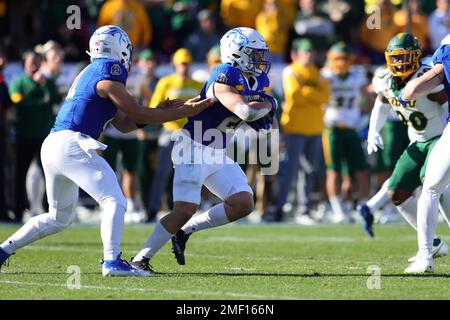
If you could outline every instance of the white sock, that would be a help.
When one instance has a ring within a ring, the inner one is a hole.
[[[134,202],[133,198],[126,198],[127,203],[127,207],[126,211],[129,212],[135,212],[136,210],[135,202]]]
[[[383,183],[383,184],[379,191],[372,197],[368,200],[366,204],[369,208],[372,214],[374,214],[377,210],[383,206],[388,203],[388,187],[389,179]]]
[[[401,215],[404,219],[413,229],[417,230],[417,210],[418,200],[416,196],[413,195],[410,197],[405,201],[401,204],[397,206],[396,207]]]
[[[102,203],[103,211],[101,221],[101,236],[103,244],[104,256],[104,260],[115,260],[120,253],[120,245],[122,236],[124,221],[125,207],[115,201],[110,201]]]
[[[229,220],[225,212],[224,203],[219,203],[221,204],[216,205],[205,212],[191,218],[181,229],[187,234],[199,231],[205,229],[220,226],[229,223]]]
[[[348,215],[345,209],[342,197],[340,196],[332,196],[328,198],[333,212],[338,215],[342,217],[347,217]]]
[[[447,186],[444,190],[440,199],[439,205],[440,211],[449,227],[450,227],[450,186]]]
[[[438,212],[439,198],[440,194],[436,190],[430,189],[424,187],[418,202],[417,213],[417,221],[418,241],[419,251],[418,255],[422,256],[427,257],[431,256],[432,252],[433,240],[438,219]]]
[[[144,257],[150,259],[161,249],[161,247],[173,237],[173,234],[170,234],[161,223],[162,222],[158,221],[152,233],[146,241],[143,246],[140,252],[136,256],[132,261],[141,261]]]

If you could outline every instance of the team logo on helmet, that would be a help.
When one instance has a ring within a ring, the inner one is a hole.
[[[231,44],[231,42],[233,42],[238,45],[240,46],[244,46],[248,44],[249,44],[249,39],[244,35],[240,29],[236,28],[229,32],[229,37],[231,41],[230,40],[229,47]]]

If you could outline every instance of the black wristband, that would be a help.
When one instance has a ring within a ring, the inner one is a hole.
[[[136,123],[134,124],[138,127],[136,128],[140,128],[139,129],[144,127],[148,125],[146,124],[140,124]]]

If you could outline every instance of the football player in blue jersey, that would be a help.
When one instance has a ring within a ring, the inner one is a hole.
[[[157,109],[141,108],[125,88],[125,84],[132,60],[132,45],[126,33],[117,26],[105,26],[96,30],[90,39],[89,52],[92,61],[75,79],[50,133],[43,143],[41,154],[46,181],[46,187],[49,205],[49,212],[32,218],[0,246],[0,266],[18,249],[36,240],[58,232],[70,225],[75,215],[79,186],[100,204],[103,210],[101,225],[101,234],[104,250],[104,257],[102,271],[102,275],[125,276],[148,276],[149,272],[135,269],[127,262],[121,259],[120,247],[126,202],[114,172],[104,159],[96,153],[97,148],[104,150],[107,146],[97,141],[105,125],[109,121],[122,132],[132,131],[146,124],[159,123],[194,115],[212,104],[211,100],[197,97],[185,102],[178,100],[166,100]]]
[[[404,271],[407,273],[419,273],[434,272],[434,264],[432,252],[433,240],[438,220],[438,211],[439,201],[444,190],[450,183],[450,149],[448,145],[450,141],[450,125],[447,125],[443,133],[431,152],[428,159],[422,191],[418,202],[417,211],[418,252],[417,259]],[[400,97],[400,102],[406,104],[410,101],[415,100],[421,96],[427,95],[437,86],[443,83],[448,99],[450,95],[450,34],[443,39],[441,47],[437,49],[433,56],[433,61],[434,67],[421,76],[409,82],[404,89]],[[450,111],[447,116],[447,122],[450,122]],[[450,204],[442,203],[443,206],[449,206]]]
[[[254,208],[253,194],[246,177],[239,165],[227,157],[225,150],[233,130],[245,122],[256,130],[271,129],[277,100],[265,93],[269,86],[268,73],[270,69],[270,62],[263,59],[268,50],[268,45],[257,31],[251,28],[239,27],[228,31],[220,40],[221,63],[213,69],[209,79],[205,84],[201,92],[201,98],[212,98],[215,102],[211,107],[193,117],[190,117],[172,151],[172,157],[175,167],[173,186],[174,209],[161,219],[139,253],[133,259],[131,264],[140,269],[149,270],[149,261],[167,241],[171,239],[175,256],[179,264],[185,265],[184,249],[189,236],[194,232],[223,225],[237,220],[250,214]],[[202,184],[224,201],[207,211],[193,217],[200,203]]]

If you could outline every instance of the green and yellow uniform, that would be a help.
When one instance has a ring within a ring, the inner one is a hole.
[[[393,172],[389,180],[388,190],[408,190],[412,191],[421,185],[421,180],[424,176],[428,156],[434,145],[442,133],[446,125],[446,120],[447,104],[442,105],[426,96],[421,97],[413,101],[405,107],[401,105],[398,99],[400,88],[397,87],[397,81],[387,69],[380,73],[374,81],[374,88],[377,93],[387,99],[403,123],[408,126],[408,133],[411,143],[405,150],[397,161]],[[432,67],[423,63],[410,79],[413,79],[422,75]],[[432,94],[443,90],[443,84],[433,89]]]
[[[361,119],[360,103],[361,99],[361,90],[367,83],[364,72],[350,71],[344,76],[337,75],[328,69],[324,69],[322,73],[325,78],[329,80],[331,91],[331,97],[330,102],[327,106],[324,118],[325,128],[323,136],[323,143],[325,162],[328,169],[337,172],[351,175],[355,172],[367,169],[367,164],[364,152],[361,145],[361,141],[358,136],[357,129],[360,125]]]
[[[24,75],[12,83],[9,89],[11,99],[14,104],[14,108],[16,112],[16,117],[14,123],[17,135],[31,139],[44,139],[48,134],[54,123],[55,117],[53,110],[53,105],[62,99],[53,80],[47,79],[42,85],[36,82],[27,76]]]

